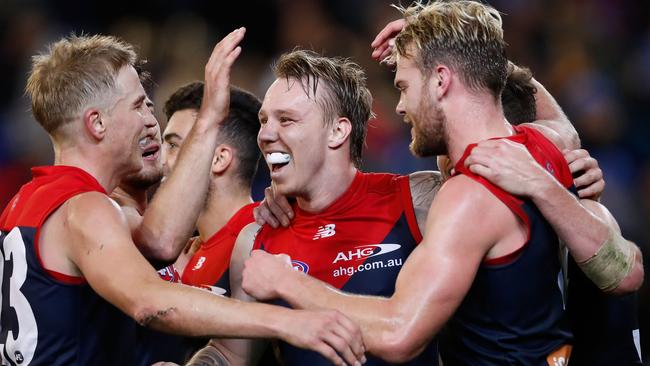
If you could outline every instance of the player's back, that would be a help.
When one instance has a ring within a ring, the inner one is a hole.
[[[317,214],[307,213],[294,204],[296,215],[289,228],[272,229],[264,226],[255,241],[255,248],[275,254],[284,253],[289,255],[295,268],[346,292],[379,296],[392,296],[397,276],[406,259],[422,238],[418,228],[413,209],[408,177],[388,174],[377,174],[357,173],[351,187],[338,199],[323,211]],[[296,348],[281,342],[279,353],[285,365],[330,365],[327,361],[316,353]],[[436,365],[438,359],[436,342],[432,341],[422,354],[406,365]],[[386,361],[370,356],[366,365],[388,365]]]
[[[484,260],[477,271],[473,284],[456,312],[442,331],[440,344],[443,363],[447,365],[498,365],[511,364],[534,365],[553,365],[554,360],[560,362],[563,357],[566,363],[570,349],[571,336],[566,319],[560,285],[561,273],[558,238],[552,229],[532,202],[513,197],[467,169],[463,163],[474,145],[470,145],[456,166],[457,174],[463,174],[479,182],[508,207],[527,226],[528,240],[521,248],[503,257]],[[509,139],[524,144],[538,162],[559,179],[567,189],[572,185],[571,174],[560,152],[537,131],[523,127],[515,129],[518,133]]]
[[[105,365],[132,364],[134,356],[135,322],[96,294],[83,278],[71,276],[45,269],[40,259],[38,242],[41,228],[48,217],[70,198],[85,192],[105,192],[94,178],[78,168],[61,166],[33,168],[34,179],[22,187],[18,194],[12,199],[0,218],[1,244],[0,270],[2,286],[2,310],[0,320],[0,348],[3,362],[12,365],[26,364],[55,366],[60,365]]]

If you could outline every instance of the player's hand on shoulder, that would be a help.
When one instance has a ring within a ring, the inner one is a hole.
[[[395,43],[395,39],[404,27],[406,23],[404,19],[398,19],[387,24],[377,35],[371,44],[373,49],[372,58],[378,61],[384,61],[392,54]]]
[[[274,299],[278,297],[278,287],[281,281],[286,280],[293,270],[290,257],[285,254],[272,255],[262,250],[253,250],[250,256],[244,264],[244,268],[242,274],[242,287],[245,292],[258,300],[263,301]]]
[[[285,196],[275,193],[273,187],[267,187],[264,192],[265,197],[261,203],[253,211],[255,220],[260,226],[267,224],[274,228],[278,228],[281,225],[286,228],[290,223],[294,216],[293,210],[288,200]]]
[[[504,139],[498,140],[488,140],[480,142],[472,151],[464,163],[470,171],[483,177],[504,190],[512,194],[522,196],[531,196],[554,178],[538,164],[523,145]]]
[[[591,157],[588,151],[584,149],[578,149],[576,150],[564,150],[563,153],[574,179],[574,184],[578,190],[579,197],[585,199],[599,200],[604,190],[606,184],[604,180],[603,173],[599,166],[598,162],[595,158]]]
[[[361,330],[358,325],[339,312],[334,310],[307,311],[303,310],[294,310],[292,314],[291,326],[286,330],[287,334],[283,336],[284,340],[298,347],[314,350],[324,356],[335,365],[359,365],[366,362],[365,353]]]

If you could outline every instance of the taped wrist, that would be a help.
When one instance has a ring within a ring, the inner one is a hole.
[[[610,230],[610,234],[608,238],[597,252],[590,258],[578,264],[581,269],[590,280],[603,291],[610,291],[615,289],[630,272],[634,264],[635,258],[634,244],[624,239],[621,235]]]

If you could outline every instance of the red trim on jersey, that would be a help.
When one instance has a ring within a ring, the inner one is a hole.
[[[524,145],[536,161],[548,171],[562,184],[567,188],[573,184],[573,179],[567,163],[563,156],[556,146],[540,132],[532,128],[525,126],[513,126],[515,134],[507,137],[496,137],[489,140],[502,139],[506,139]],[[489,265],[501,265],[513,262],[523,250],[530,240],[530,222],[528,217],[521,207],[523,201],[494,185],[486,179],[470,171],[464,164],[466,159],[477,144],[470,144],[465,150],[463,155],[455,166],[455,176],[462,173],[481,184],[485,187],[507,206],[526,224],[527,236],[526,242],[519,248],[512,252],[496,258],[484,259],[483,263]]]
[[[403,206],[406,218],[410,231],[413,237],[418,244],[422,241],[423,237],[418,224],[415,214],[412,195],[410,189],[410,176],[400,176],[395,179],[397,180],[402,197],[403,202]]]
[[[37,228],[34,239],[34,247],[36,258],[44,272],[50,275],[52,279],[66,284],[73,285],[83,284],[87,281],[81,276],[72,276],[54,271],[45,267],[41,258],[39,244],[40,232],[45,221],[64,203],[73,197],[83,193],[92,192],[99,192],[106,195],[105,190],[93,176],[78,167],[57,165],[59,166],[32,167],[32,181],[24,185],[3,214],[3,220],[1,229],[8,231],[14,227],[21,226]],[[48,187],[47,192],[40,192],[41,187]],[[30,203],[26,208],[23,204],[27,199]],[[39,197],[31,198],[35,195]]]

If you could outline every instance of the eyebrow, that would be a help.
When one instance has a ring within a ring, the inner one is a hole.
[[[136,106],[143,102],[146,98],[146,95],[140,95],[133,103],[134,106]]]
[[[164,134],[163,139],[166,143],[167,142],[173,139],[177,139],[182,140],[181,136],[176,133],[172,132],[170,133],[168,133]]]

